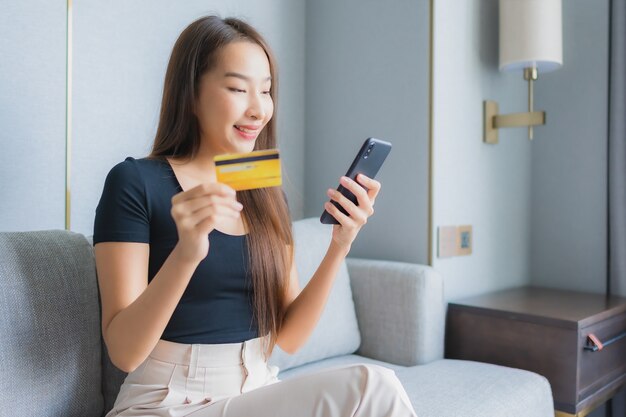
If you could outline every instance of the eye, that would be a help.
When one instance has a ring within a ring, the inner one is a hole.
[[[233,92],[241,93],[245,93],[245,90],[240,89],[232,87],[228,87],[229,90]]]
[[[264,94],[269,95],[270,93],[270,92],[268,89],[267,91],[263,91],[262,94]]]

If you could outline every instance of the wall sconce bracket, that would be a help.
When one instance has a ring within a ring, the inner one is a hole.
[[[535,111],[519,113],[515,113],[502,115],[498,114],[499,108],[497,101],[485,100],[483,103],[483,142],[491,144],[495,144],[499,143],[498,134],[498,129],[502,127],[527,127],[546,124],[546,115],[545,111]]]

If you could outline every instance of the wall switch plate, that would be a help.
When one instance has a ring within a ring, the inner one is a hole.
[[[460,226],[442,226],[438,227],[438,251],[437,256],[440,258],[471,255],[473,243],[473,234],[471,225],[464,225]]]
[[[457,226],[442,226],[438,228],[438,257],[443,258],[456,256],[457,238]]]

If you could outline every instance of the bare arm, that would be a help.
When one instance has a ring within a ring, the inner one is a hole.
[[[148,267],[149,245],[144,243],[104,242],[95,245],[96,266],[98,271],[99,285],[102,301],[102,333],[113,363],[119,368],[127,372],[134,370],[149,354],[157,343],[166,327],[198,264],[182,260],[178,258],[175,248],[148,286]]]
[[[240,216],[241,205],[236,200],[234,190],[222,184],[213,183],[198,186],[188,191],[173,196],[171,213],[176,224],[178,235],[178,243],[148,285],[149,244],[143,243],[115,242],[102,242],[95,245],[96,266],[102,303],[102,331],[112,362],[119,368],[127,372],[134,370],[143,362],[157,344],[199,263],[207,256],[209,249],[208,233],[220,222]]]
[[[353,181],[342,178],[341,183],[358,197],[358,206],[334,190],[329,190],[329,196],[341,204],[351,216],[344,215],[333,205],[328,202],[325,208],[341,223],[337,226],[333,226],[333,237],[327,252],[320,265],[304,289],[300,292],[295,262],[292,262],[289,284],[283,305],[286,311],[278,337],[277,344],[288,353],[293,354],[307,341],[318,322],[326,303],[342,261],[347,255],[356,236],[369,217],[373,214],[373,207],[374,201],[381,187],[380,183],[362,175],[357,178],[369,191]]]
[[[342,261],[348,252],[332,242],[320,265],[304,289],[300,292],[295,262],[292,262],[288,292],[285,301],[286,311],[278,338],[277,343],[285,352],[293,354],[307,341],[317,324],[325,306],[333,284]]]

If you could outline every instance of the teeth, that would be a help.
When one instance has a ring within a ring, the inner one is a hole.
[[[254,130],[250,130],[240,126],[234,126],[238,129],[246,133],[253,133],[256,131]]]

